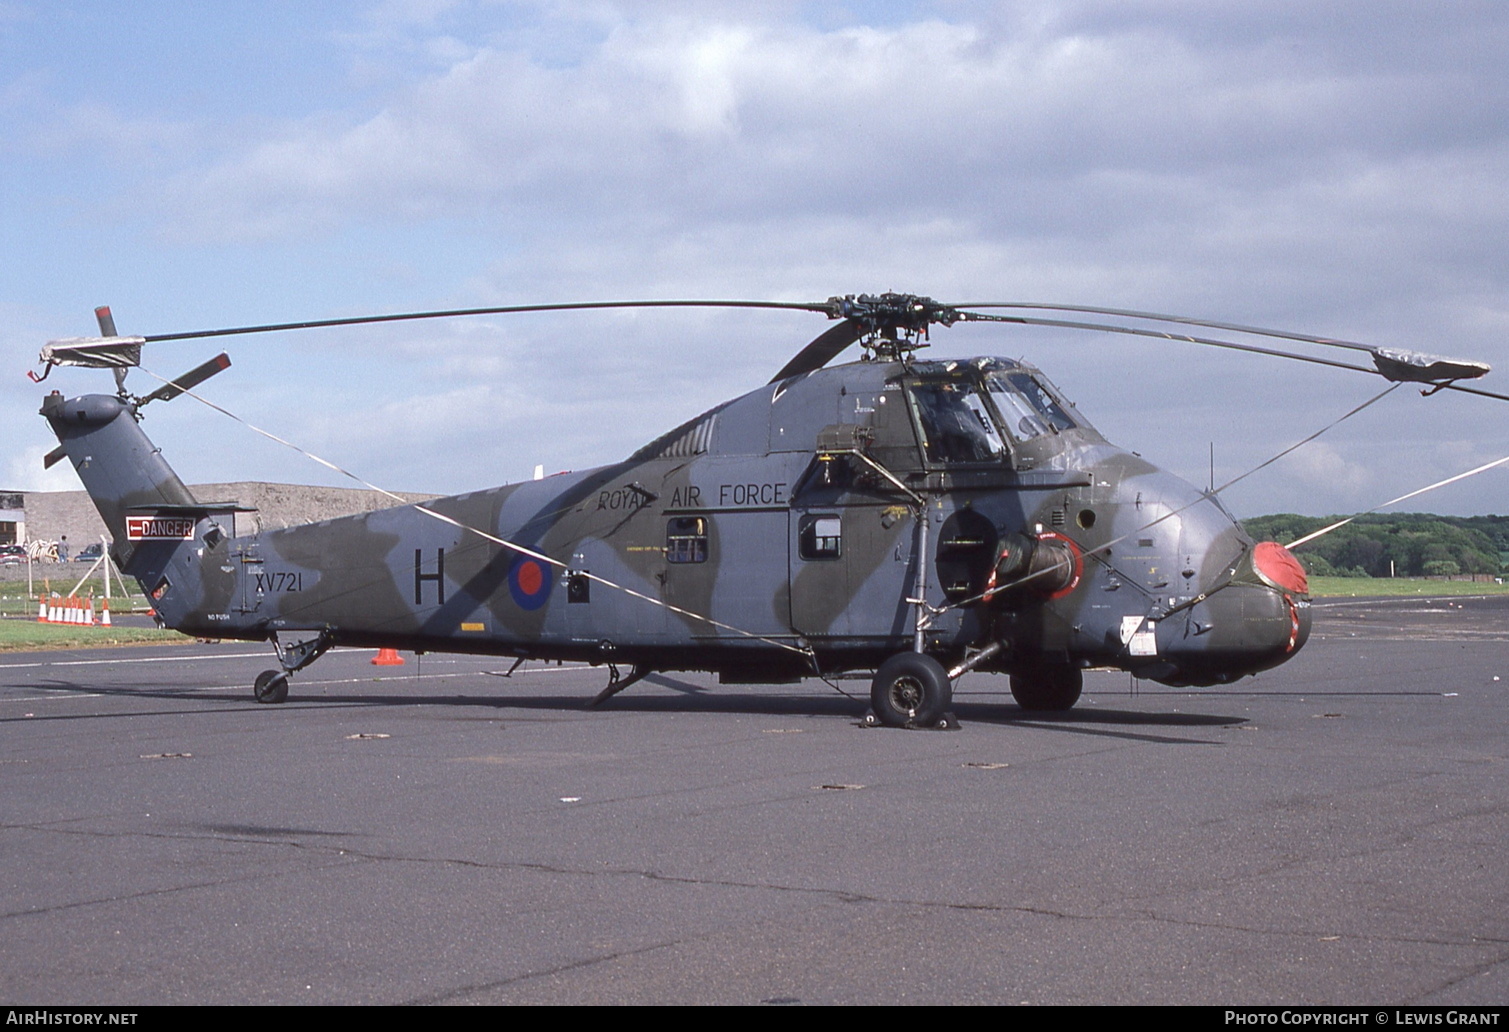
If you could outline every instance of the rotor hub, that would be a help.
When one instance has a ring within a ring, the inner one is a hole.
[[[866,294],[829,297],[830,316],[849,320],[858,327],[860,334],[858,342],[875,359],[894,361],[902,358],[916,349],[927,346],[928,328],[934,324],[951,325],[962,317],[955,309],[926,296],[888,292],[877,295]]]

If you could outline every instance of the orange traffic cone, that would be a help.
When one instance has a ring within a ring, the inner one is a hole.
[[[40,607],[37,622],[48,623],[48,608],[47,601],[45,596],[40,596]]]
[[[380,648],[378,653],[371,661],[371,665],[404,665],[405,661],[398,653],[396,649],[390,648]]]
[[[109,604],[109,600],[105,599],[102,604],[102,613],[100,625],[103,627],[108,627],[112,626]]]

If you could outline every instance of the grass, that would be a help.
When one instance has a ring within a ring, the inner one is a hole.
[[[195,639],[174,631],[152,628],[112,627],[108,628],[45,624],[20,619],[0,621],[0,652],[90,648],[130,644],[165,644],[189,642]]]
[[[13,616],[21,619],[0,619],[0,652],[57,649],[72,649],[134,644],[187,642],[193,639],[178,632],[153,628],[113,627],[109,628],[40,624],[34,620],[39,599],[26,596],[25,582],[0,584],[0,616]],[[1415,578],[1365,578],[1309,577],[1311,596],[1321,598],[1352,597],[1462,596],[1509,593],[1509,585],[1486,582],[1444,581]],[[133,608],[144,611],[150,606],[144,596],[133,595],[125,599],[118,595],[111,601],[114,613],[128,612]],[[104,586],[100,579],[93,578],[80,589],[81,596],[95,592],[97,611]],[[52,588],[61,592],[73,588],[76,578],[50,577]],[[40,577],[35,584],[40,594],[44,587]]]
[[[40,597],[45,594],[69,592],[77,584],[82,570],[69,577],[66,572],[44,578],[39,575],[34,578],[35,595],[28,596],[25,579],[0,583],[0,616],[36,616]],[[134,592],[122,597],[120,584],[112,577],[112,612],[146,611],[151,606],[145,596]],[[84,582],[77,593],[84,598],[94,594],[98,613],[104,590],[103,578],[93,577]]]
[[[1493,595],[1509,593],[1509,585],[1490,582],[1446,581],[1417,578],[1353,578],[1312,576],[1308,579],[1311,595],[1315,597],[1444,596]]]

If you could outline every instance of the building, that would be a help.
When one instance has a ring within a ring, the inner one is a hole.
[[[23,493],[0,491],[0,545],[15,544],[24,544],[26,540],[26,520]]]
[[[247,534],[401,505],[382,493],[369,490],[252,482],[190,485],[195,498],[208,502],[233,502],[254,508],[255,512],[235,514],[234,534]],[[23,543],[29,540],[56,541],[66,536],[72,553],[91,543],[100,541],[106,530],[87,494],[81,490],[65,492],[0,492],[0,544]],[[430,494],[404,494],[404,503],[428,500],[437,496]]]

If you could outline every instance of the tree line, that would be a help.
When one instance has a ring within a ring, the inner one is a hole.
[[[1463,574],[1501,574],[1509,563],[1509,516],[1452,517],[1418,513],[1364,515],[1294,552],[1311,575],[1354,577],[1423,576],[1449,576]],[[1243,520],[1243,525],[1256,540],[1274,540],[1286,544],[1343,518],[1279,514]]]

